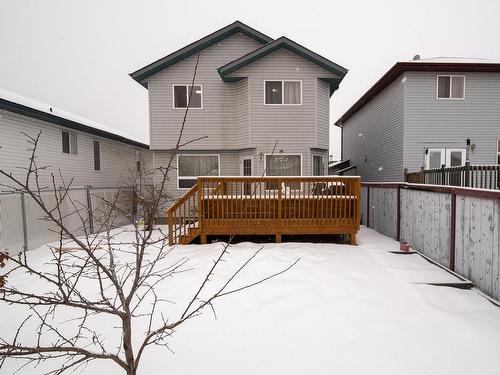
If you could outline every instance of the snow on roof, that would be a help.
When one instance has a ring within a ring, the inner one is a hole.
[[[422,59],[405,61],[402,62],[419,63],[437,63],[458,64],[462,63],[467,64],[496,64],[500,63],[500,60],[496,60],[483,58],[478,58],[456,57],[435,57],[431,58]]]
[[[90,127],[99,130],[103,131],[143,144],[148,144],[144,140],[131,136],[128,134],[109,127],[96,122],[71,113],[53,106],[18,94],[2,88],[0,88],[0,99],[2,99],[52,115]]]

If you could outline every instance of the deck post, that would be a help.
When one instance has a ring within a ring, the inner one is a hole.
[[[207,237],[205,233],[204,234],[203,223],[204,214],[203,211],[203,181],[199,176],[196,183],[197,184],[198,198],[198,226],[200,234],[200,239],[202,244],[206,244],[207,242]]]
[[[173,246],[174,245],[173,234],[173,216],[171,212],[169,212],[167,213],[168,217],[168,236],[169,246]]]
[[[276,237],[275,239],[277,243],[281,242],[282,226],[282,180],[278,178],[277,180],[278,198],[278,205],[277,220]]]
[[[356,240],[356,232],[351,232],[349,235],[350,241],[350,245],[357,245]]]

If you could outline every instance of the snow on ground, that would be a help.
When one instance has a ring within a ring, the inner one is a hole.
[[[174,353],[159,349],[150,349],[143,358],[140,374],[294,374],[487,374],[500,374],[500,309],[474,291],[425,285],[434,282],[458,282],[455,277],[416,255],[398,255],[387,252],[398,249],[398,243],[363,226],[358,236],[359,246],[304,243],[263,244],[264,249],[240,276],[234,285],[247,283],[286,267],[300,257],[299,263],[286,273],[261,285],[227,297],[216,302],[217,320],[209,310],[179,328],[172,338],[170,347]],[[176,316],[195,291],[204,275],[221,249],[222,244],[178,246],[172,253],[171,261],[187,255],[191,271],[179,274],[156,289],[159,295],[177,303],[165,307],[165,316]],[[227,260],[212,281],[214,285],[224,279],[261,245],[247,242],[233,245]],[[2,333],[12,330],[13,322],[23,320],[23,314],[9,306],[0,305],[0,329]],[[122,374],[121,370],[111,363],[100,361],[86,367],[85,374]],[[100,324],[108,336],[116,335],[111,322],[101,319]],[[0,373],[11,374],[14,365],[11,361]],[[40,368],[32,370],[24,369],[21,374],[40,374]],[[41,262],[47,253],[42,248],[36,251]],[[136,332],[140,334],[144,328],[139,325]]]

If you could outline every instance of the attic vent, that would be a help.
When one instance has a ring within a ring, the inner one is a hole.
[[[413,61],[420,60],[420,56],[421,55],[418,54],[414,55],[413,60]]]

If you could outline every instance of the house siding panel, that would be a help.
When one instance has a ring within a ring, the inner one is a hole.
[[[343,158],[350,161],[351,165],[355,165],[358,175],[362,176],[363,181],[402,181],[404,177],[403,156],[404,121],[405,105],[404,99],[406,83],[402,74],[392,83],[351,117],[343,125],[343,143],[344,153]]]
[[[237,33],[212,46],[201,50],[195,83],[203,85],[203,109],[191,109],[188,114],[183,139],[188,140],[203,136],[208,137],[184,147],[188,150],[201,149],[237,149],[237,143],[246,142],[242,137],[236,143],[237,133],[237,116],[242,122],[244,115],[236,113],[237,90],[238,84],[224,83],[216,70],[227,63],[252,51],[262,44],[240,33]],[[192,82],[197,55],[194,55],[148,78],[150,117],[150,130],[151,150],[165,150],[174,148],[184,116],[185,110],[181,109],[173,109],[172,84],[188,84]]]
[[[236,137],[235,148],[243,148],[248,146],[249,142],[249,95],[248,80],[244,79],[235,84],[236,104],[235,110],[236,112]]]
[[[72,187],[81,187],[87,185],[98,187],[126,186],[130,184],[130,171],[135,171],[136,165],[136,150],[139,150],[147,163],[151,151],[137,148],[118,142],[77,131],[69,130],[63,127],[6,111],[0,111],[0,131],[2,135],[0,141],[0,168],[7,171],[12,171],[15,176],[19,177],[24,176],[25,172],[20,170],[21,167],[27,167],[32,146],[27,141],[25,134],[35,137],[41,132],[37,155],[38,167],[49,166],[48,170],[42,171],[40,182],[42,186],[52,187],[50,172],[54,173],[59,184],[59,171],[68,184],[73,177]],[[62,153],[62,134],[62,130],[77,133],[78,143],[78,155]],[[100,147],[101,171],[94,171],[93,140],[99,140]],[[6,183],[6,177],[0,177],[0,183]]]
[[[250,87],[250,147],[257,147],[257,153],[271,153],[274,145],[277,140],[276,153],[281,150],[285,153],[302,154],[302,175],[311,175],[311,148],[318,148],[316,125],[318,123],[318,134],[327,134],[319,146],[328,149],[328,120],[325,121],[324,110],[329,107],[330,96],[325,94],[328,85],[317,79],[333,77],[331,73],[317,66],[287,50],[282,49],[268,55],[253,63],[236,71],[231,75],[248,77],[248,83]],[[290,105],[276,106],[264,105],[264,80],[302,80],[302,105]],[[263,162],[258,161],[257,173],[262,173],[265,167]],[[318,96],[318,90],[322,91]],[[320,112],[318,117],[318,107]]]
[[[465,148],[467,136],[476,147],[470,154],[471,164],[496,164],[496,141],[500,136],[500,73],[480,73],[476,72],[462,73],[407,72],[407,82],[405,128],[405,165],[409,171],[416,171],[423,165],[425,148]],[[436,99],[437,75],[456,74],[465,75],[465,100],[448,100]]]

